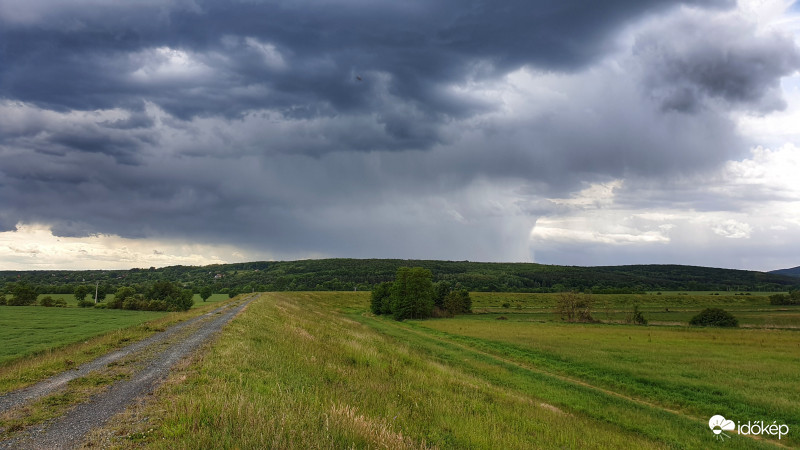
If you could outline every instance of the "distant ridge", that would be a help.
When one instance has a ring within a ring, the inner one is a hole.
[[[800,278],[773,273],[680,265],[641,265],[589,267],[548,265],[532,263],[496,263],[457,261],[382,259],[345,259],[341,258],[292,261],[266,261],[202,266],[176,266],[146,269],[75,271],[0,271],[0,289],[9,290],[14,282],[26,282],[37,287],[40,293],[72,293],[77,285],[98,283],[107,292],[112,292],[120,286],[131,285],[143,286],[162,279],[177,282],[187,288],[196,290],[209,285],[218,293],[265,291],[307,291],[330,290],[338,291],[369,290],[380,282],[393,280],[399,266],[421,267],[431,270],[435,282],[444,281],[472,291],[515,292],[561,292],[568,290],[598,293],[625,293],[655,291],[723,291],[730,292],[753,291],[783,291],[800,289]]]
[[[786,269],[782,269],[771,271],[768,273],[779,275],[795,277],[800,277],[800,266]]]

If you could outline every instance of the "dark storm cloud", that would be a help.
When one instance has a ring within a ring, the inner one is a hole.
[[[248,109],[271,108],[292,117],[344,114],[354,111],[382,111],[386,104],[375,98],[374,86],[379,75],[385,77],[385,92],[412,105],[422,114],[413,121],[438,121],[445,117],[459,117],[486,106],[441,94],[441,85],[464,82],[475,77],[495,76],[527,64],[560,70],[574,70],[603,56],[609,48],[608,38],[617,26],[641,14],[685,2],[666,0],[595,2],[565,1],[443,2],[371,2],[343,1],[321,4],[309,2],[212,2],[130,5],[111,4],[72,9],[67,2],[35,2],[43,10],[6,12],[0,38],[3,42],[0,75],[0,95],[55,109],[91,109],[135,106],[145,97],[180,118],[218,113],[233,117]],[[185,52],[207,72],[136,80],[135,73],[169,56],[153,50],[168,48]],[[405,136],[403,121],[387,120],[387,132],[401,139]],[[695,1],[690,3],[716,6],[733,4],[722,0]],[[362,76],[363,83],[355,83],[355,76]]]
[[[527,236],[537,215],[556,212],[560,206],[541,198],[565,196],[589,182],[630,176],[659,177],[712,167],[747,149],[728,114],[730,109],[766,111],[776,108],[776,81],[795,68],[795,48],[777,35],[756,37],[750,24],[713,22],[711,18],[734,1],[621,0],[605,2],[576,1],[312,2],[100,2],[77,0],[73,2],[31,1],[0,9],[0,229],[11,229],[17,222],[49,224],[57,235],[72,236],[111,233],[127,237],[181,238],[224,243],[291,256],[315,254],[370,257],[428,257],[462,259],[525,259]],[[637,50],[629,55],[617,40],[622,27],[659,13],[674,18],[639,33]],[[690,36],[673,37],[671,24],[744,36],[739,40],[701,42]],[[515,71],[530,74],[530,80],[509,82]],[[691,14],[675,12],[678,5],[717,9],[693,9]],[[511,107],[504,97],[522,97]],[[602,64],[612,53],[618,64]]]

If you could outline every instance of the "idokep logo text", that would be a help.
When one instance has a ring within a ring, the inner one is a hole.
[[[721,415],[714,415],[709,420],[709,427],[717,439],[723,440],[732,437],[724,431],[735,431],[741,435],[767,435],[776,436],[780,439],[789,432],[789,427],[785,424],[778,424],[776,420],[771,423],[762,421],[749,421],[746,423],[737,422],[736,425],[732,420],[728,420]]]

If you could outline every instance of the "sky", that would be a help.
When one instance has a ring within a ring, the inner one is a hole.
[[[103,269],[334,257],[531,262],[568,265],[679,264],[768,271],[800,265],[800,8],[787,0],[493,0],[314,0],[139,0],[0,0],[0,270]]]

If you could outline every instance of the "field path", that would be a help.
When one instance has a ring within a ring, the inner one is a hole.
[[[23,389],[5,394],[0,398],[0,413],[51,393],[64,386],[68,381],[85,375],[91,371],[101,369],[127,355],[152,349],[156,352],[147,365],[127,379],[117,381],[107,390],[76,406],[57,419],[34,426],[12,439],[0,441],[0,449],[10,448],[51,449],[67,449],[79,447],[88,432],[103,425],[113,416],[123,411],[139,397],[152,391],[167,375],[171,367],[197,349],[246,307],[257,296],[251,296],[235,305],[228,304],[197,318],[173,326],[161,333],[85,364],[73,370]],[[192,331],[186,336],[158,348],[160,344],[181,330],[194,323],[198,324],[197,329]]]
[[[429,333],[425,327],[404,326],[399,323],[389,323],[390,325],[416,335],[453,346],[469,352],[482,355],[526,370],[557,379],[564,382],[577,385],[600,392],[607,395],[619,398],[644,406],[687,418],[700,423],[705,423],[707,419],[696,416],[684,411],[674,409],[630,395],[601,387],[577,378],[557,373],[554,371],[542,369],[526,363],[496,353],[490,352],[441,336]],[[761,442],[766,442],[780,448],[790,448],[773,440],[766,440],[756,434],[741,435],[735,429],[732,433]]]

